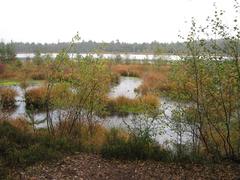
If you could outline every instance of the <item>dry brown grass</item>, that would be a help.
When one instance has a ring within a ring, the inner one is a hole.
[[[18,71],[15,67],[14,69],[13,66],[9,64],[4,64],[4,72],[3,70],[1,74],[0,72],[0,79],[5,79],[3,80],[9,79],[13,79],[17,77]]]
[[[128,76],[141,77],[145,70],[146,66],[140,65],[142,64],[117,64],[112,66],[112,71],[115,73],[117,73],[123,76]]]
[[[131,99],[124,96],[120,96],[114,99],[109,98],[109,101],[111,101],[111,104],[120,106],[123,105],[130,105],[128,106],[133,105],[137,105],[138,103],[136,99]]]
[[[139,113],[147,111],[150,108],[154,109],[158,107],[159,105],[159,101],[158,97],[154,95],[147,94],[140,97],[133,99],[132,99],[122,96],[115,98],[108,98],[106,99],[107,109],[110,113],[110,114],[114,114],[125,115],[129,113]]]
[[[27,107],[36,108],[42,108],[44,105],[46,97],[47,90],[46,87],[39,87],[37,88],[33,88],[26,91],[25,98]]]
[[[8,121],[10,124],[18,129],[19,129],[25,132],[32,132],[32,128],[28,122],[27,121],[25,117],[18,117],[14,119],[10,118],[8,118]]]
[[[14,106],[15,102],[15,98],[17,95],[17,94],[16,90],[15,90],[11,88],[4,87],[0,88],[0,101],[3,106],[7,108],[10,107]]]
[[[81,128],[82,132],[81,137],[81,142],[84,147],[94,147],[94,148],[97,152],[100,151],[100,150],[102,146],[106,140],[106,137],[107,129],[102,126],[98,124],[95,124],[92,130],[93,130],[93,134],[91,136],[90,134],[90,130],[88,125],[84,126]]]
[[[20,65],[22,66],[18,66],[16,61],[15,63],[13,62],[14,63],[5,64],[4,66],[4,70],[1,74],[0,72],[0,79],[9,80],[14,80],[18,81],[27,80],[45,80],[48,69],[48,67],[44,64],[43,64],[40,66],[38,66],[31,62],[25,62]]]
[[[153,106],[157,107],[156,106],[158,105],[158,101],[156,96],[148,94],[146,95],[144,95],[140,97],[133,99],[128,98],[123,96],[118,97],[114,99],[111,99],[109,100],[113,102],[113,104],[120,106],[123,105],[131,106],[134,106],[142,104],[147,104]]]
[[[152,71],[154,72],[149,72],[144,75],[143,78],[143,83],[138,89],[142,94],[153,93],[155,94],[156,93],[158,94],[163,91],[169,91],[171,88],[171,84],[169,78],[169,73],[165,71],[166,72],[158,71]]]
[[[144,104],[150,107],[155,108],[159,106],[159,101],[158,99],[155,95],[147,94],[138,99],[138,101],[139,101]]]
[[[69,134],[69,130],[71,126],[72,121],[68,119],[66,119],[56,125],[55,131],[55,135],[58,137],[67,137],[69,136],[74,138],[74,141],[80,144],[85,148],[87,148],[85,150],[92,150],[89,148],[94,148],[95,151],[100,151],[100,150],[106,139],[107,129],[101,125],[97,123],[91,124],[91,127],[84,119],[75,123],[73,128],[71,132],[71,134]]]

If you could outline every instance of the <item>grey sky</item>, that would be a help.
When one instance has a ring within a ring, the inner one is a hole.
[[[178,35],[180,30],[183,35],[189,30],[189,23],[184,23],[190,20],[192,16],[196,17],[200,22],[213,12],[213,2],[215,1],[219,8],[227,10],[229,13],[226,19],[231,16],[232,8],[232,0],[0,0],[0,38],[5,41],[42,42],[70,41],[77,31],[84,40],[106,41],[107,42],[118,39],[125,42],[150,42],[156,40],[162,42],[169,42],[179,40]]]

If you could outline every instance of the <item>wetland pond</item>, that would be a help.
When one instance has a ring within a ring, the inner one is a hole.
[[[178,103],[166,99],[161,97],[159,100],[160,104],[159,108],[163,111],[164,116],[162,116],[156,124],[150,124],[150,126],[154,126],[155,131],[155,137],[156,141],[162,144],[165,143],[170,142],[176,138],[176,134],[168,124],[171,120],[172,112],[177,106]],[[112,88],[109,94],[109,97],[115,98],[120,96],[124,96],[132,99],[140,96],[135,90],[141,85],[142,81],[141,79],[133,77],[121,77],[119,84],[113,87]],[[112,127],[127,129],[127,127],[133,125],[132,121],[134,117],[132,114],[125,116],[121,117],[116,115],[112,116],[108,116],[104,118],[96,118],[104,127],[109,128],[114,128]],[[10,117],[16,118],[17,117],[27,117],[26,110],[26,106],[24,96],[24,90],[20,86],[16,85],[14,86],[9,86],[17,91],[18,95],[16,98],[16,109],[15,109],[9,113]],[[54,123],[58,122],[58,118],[64,112],[61,110],[54,110],[51,114]],[[37,122],[46,118],[46,113],[44,112],[34,113],[34,118]],[[41,84],[36,84],[28,87],[27,90],[33,88],[41,86]],[[183,142],[189,139],[187,132],[183,136]],[[46,122],[41,124],[37,125],[38,128],[42,128],[46,127]]]

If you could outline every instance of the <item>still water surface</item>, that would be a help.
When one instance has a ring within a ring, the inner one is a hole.
[[[90,56],[94,58],[98,58],[113,59],[119,58],[119,57],[124,60],[128,59],[131,60],[155,60],[160,58],[164,60],[169,60],[173,61],[180,60],[181,58],[180,56],[176,55],[157,55],[157,56],[152,54],[148,55],[144,54],[109,54],[111,53],[100,54],[92,53],[88,54],[84,53],[80,53],[79,55],[83,57]],[[20,53],[15,56],[18,58],[24,60],[28,58],[32,59],[35,55],[32,53]],[[47,55],[48,55],[52,58],[57,58],[55,57],[59,54],[57,53],[50,53],[48,54],[42,53],[41,56],[44,57]],[[76,53],[70,53],[68,54],[70,58],[75,58],[77,55]]]

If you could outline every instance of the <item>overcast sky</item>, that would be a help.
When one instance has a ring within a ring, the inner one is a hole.
[[[233,0],[0,0],[0,39],[5,41],[42,42],[40,43],[48,42],[69,41],[78,31],[82,39],[86,40],[103,41],[107,42],[118,39],[122,42],[150,42],[155,40],[161,42],[174,42],[179,40],[178,35],[180,30],[182,35],[187,32],[189,27],[189,21],[192,16],[201,21],[213,12],[213,2],[215,1],[220,9],[224,9],[230,12],[227,17],[231,18],[232,4]]]

